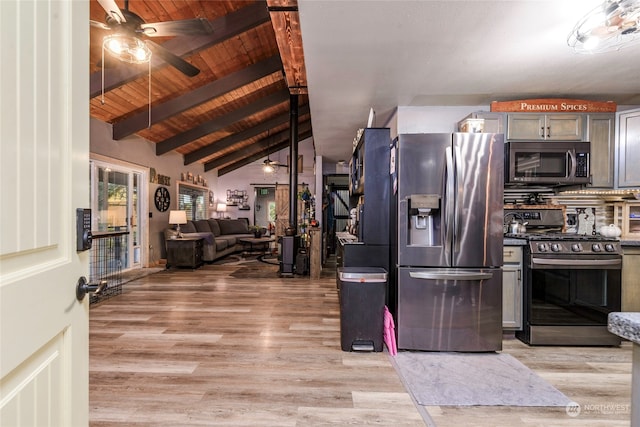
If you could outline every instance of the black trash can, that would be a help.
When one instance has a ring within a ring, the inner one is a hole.
[[[388,277],[387,271],[383,268],[372,267],[343,267],[338,269],[340,312],[341,347],[343,351],[373,351],[380,352],[383,348],[384,309]]]

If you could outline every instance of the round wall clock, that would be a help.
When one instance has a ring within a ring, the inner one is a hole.
[[[170,202],[170,194],[167,188],[163,187],[158,187],[155,193],[155,205],[157,209],[161,212],[165,212],[169,208]]]

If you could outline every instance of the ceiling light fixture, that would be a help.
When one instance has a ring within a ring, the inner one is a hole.
[[[273,173],[275,170],[273,166],[271,165],[271,161],[268,159],[264,161],[263,168],[262,168],[264,173]]]
[[[113,34],[115,35],[104,36],[103,45],[106,51],[116,58],[124,62],[135,64],[140,64],[149,62],[151,58],[151,51],[144,42],[136,37],[124,34]]]
[[[569,35],[567,41],[568,45],[579,53],[598,53],[618,50],[624,47],[640,42],[640,0],[605,0],[602,4],[595,8],[582,18],[578,22]]]

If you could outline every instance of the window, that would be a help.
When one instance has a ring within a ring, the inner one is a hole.
[[[179,182],[178,185],[178,209],[187,211],[187,219],[192,220],[207,219],[208,193],[209,195],[208,189],[203,187],[189,185]]]

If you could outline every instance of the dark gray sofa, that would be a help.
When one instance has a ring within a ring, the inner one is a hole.
[[[243,246],[238,240],[244,237],[254,237],[254,233],[249,230],[249,223],[246,218],[234,219],[212,219],[214,218],[186,222],[188,223],[180,226],[181,231],[185,237],[202,237],[204,242],[203,247],[203,261],[207,262],[211,262],[222,257],[242,250]],[[177,234],[174,227],[170,227],[165,230],[165,239],[169,239]]]

